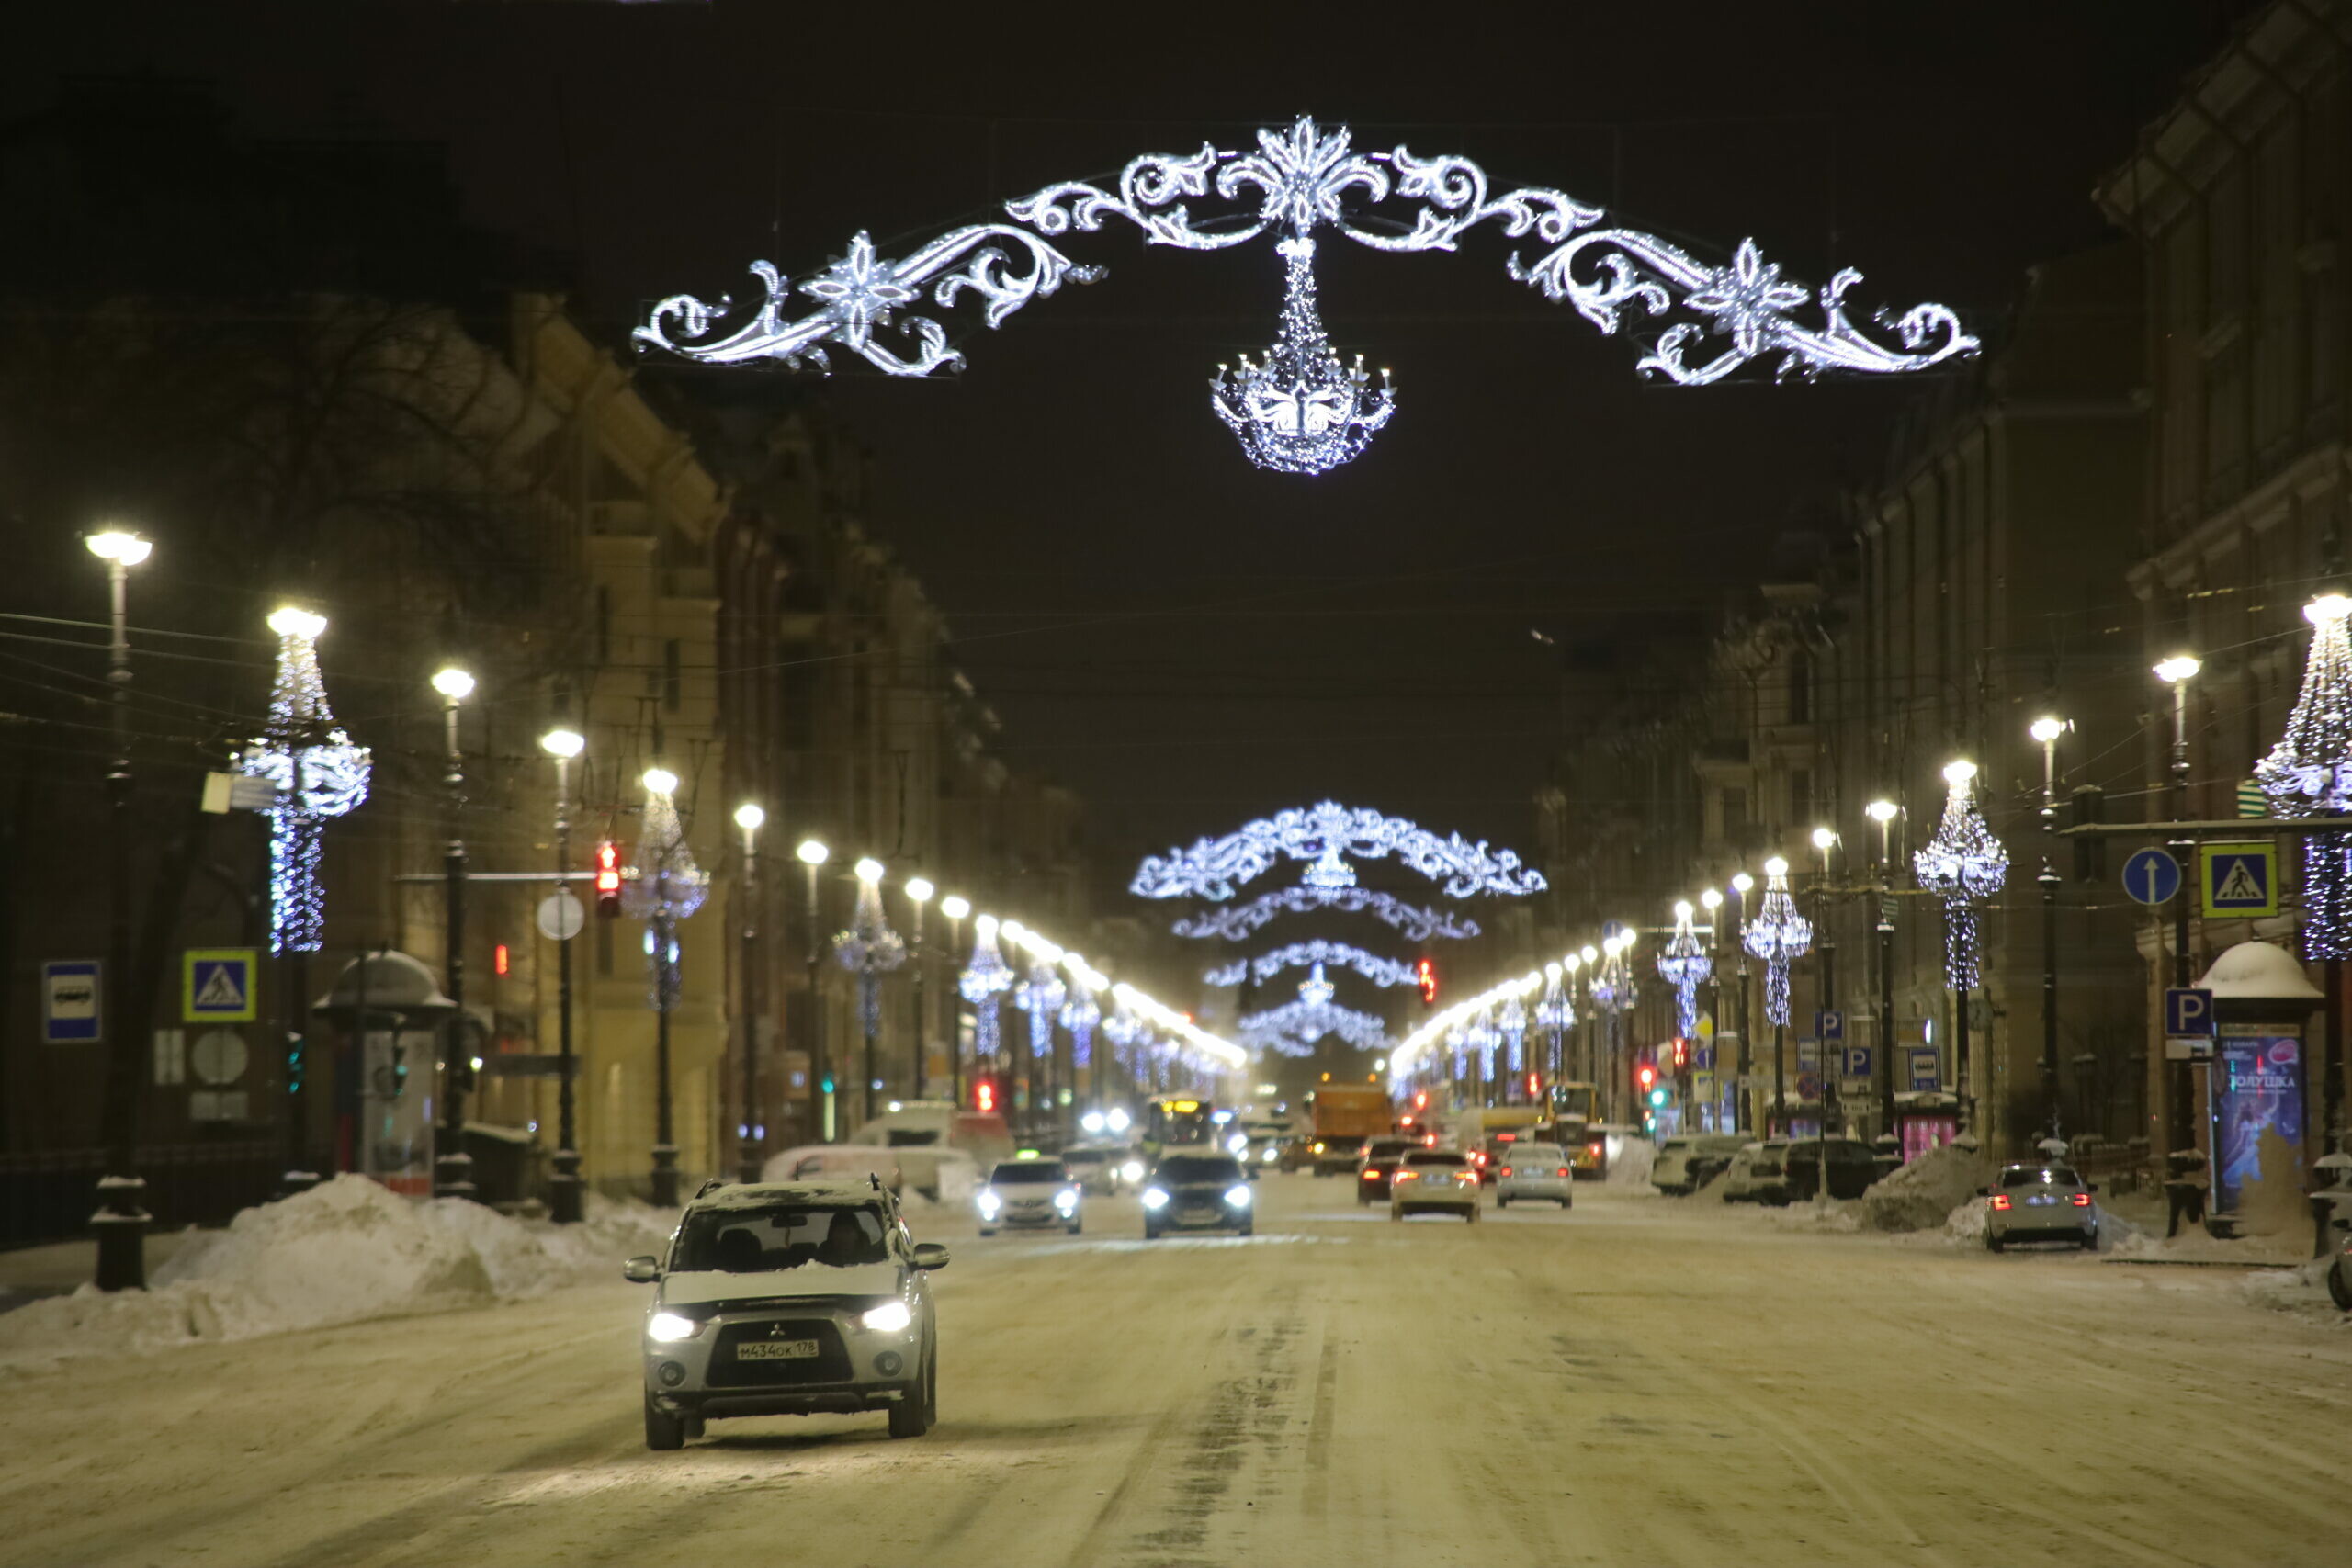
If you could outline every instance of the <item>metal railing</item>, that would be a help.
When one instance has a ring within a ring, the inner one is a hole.
[[[270,1200],[282,1179],[283,1154],[270,1140],[151,1145],[140,1151],[139,1172],[148,1182],[146,1201],[156,1229],[222,1224],[241,1210]],[[85,1238],[96,1202],[96,1184],[106,1162],[103,1149],[85,1148],[0,1155],[0,1249]]]

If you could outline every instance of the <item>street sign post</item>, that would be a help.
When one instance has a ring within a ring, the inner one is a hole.
[[[2168,987],[2165,992],[2166,1034],[2175,1037],[2211,1037],[2217,1032],[2213,993],[2211,989],[2193,987]]]
[[[51,961],[42,964],[43,1041],[47,1043],[96,1043],[103,1038],[99,962],[95,960]]]
[[[2245,918],[2275,916],[2279,910],[2275,842],[2208,843],[2201,852],[2199,886],[2202,913],[2209,918]]]
[[[1818,1010],[1815,1015],[1815,1035],[1821,1041],[1834,1044],[1842,1043],[1845,1032],[1845,1015],[1842,1010]]]
[[[2178,893],[2182,879],[2182,870],[2178,861],[2164,849],[2151,847],[2138,851],[2126,861],[2120,880],[2127,895],[2140,904],[2153,906],[2167,902]]]
[[[257,959],[256,949],[207,949],[184,951],[182,976],[183,1021],[253,1021],[257,1016],[254,980]]]
[[[1841,1077],[1849,1079],[1869,1079],[1873,1077],[1874,1049],[1869,1045],[1845,1046],[1841,1053],[1842,1065]]]
[[[1920,1045],[1908,1048],[1908,1080],[1911,1092],[1927,1093],[1938,1091],[1940,1087],[1940,1054],[1934,1045]]]
[[[537,905],[536,922],[542,934],[553,941],[568,941],[578,935],[585,923],[584,905],[567,888],[560,888],[544,898]]]

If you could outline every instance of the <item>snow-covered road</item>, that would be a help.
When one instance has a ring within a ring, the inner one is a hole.
[[[1142,1242],[1133,1204],[1094,1201],[1083,1237],[977,1239],[961,1219],[917,1229],[956,1251],[941,1276],[941,1426],[922,1440],[891,1442],[878,1416],[722,1422],[681,1454],[642,1449],[634,1353],[639,1291],[616,1281],[501,1306],[0,1373],[0,1563],[330,1564],[1339,1563],[2269,1563],[2344,1561],[2352,1513],[2352,1332],[2248,1304],[2237,1274],[1800,1233],[1716,1206],[1596,1189],[1568,1215],[1541,1208],[1396,1226],[1352,1205],[1344,1182],[1269,1177],[1255,1239]]]

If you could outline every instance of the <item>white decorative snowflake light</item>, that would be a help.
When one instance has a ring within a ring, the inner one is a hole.
[[[1786,861],[1775,858],[1766,863],[1767,889],[1754,918],[1747,922],[1741,935],[1746,951],[1767,964],[1766,1022],[1783,1027],[1790,1022],[1790,964],[1811,951],[1813,931],[1811,924],[1797,910],[1789,888]]]
[[[2333,592],[2314,600],[2303,610],[2313,629],[2301,686],[2279,742],[2253,770],[2278,818],[2296,818],[2352,813],[2352,635],[2347,635],[2347,619],[2352,617],[2352,598]],[[2315,960],[2352,958],[2352,865],[2347,865],[2346,835],[2314,831],[2304,838],[2303,941],[2306,956]]]
[[[1270,980],[1284,970],[1306,965],[1336,964],[1345,966],[1379,987],[1404,987],[1418,983],[1412,966],[1342,942],[1317,940],[1289,944],[1249,960],[1239,960],[1205,972],[1204,979],[1212,986],[1238,986],[1254,975],[1259,981]]]
[[[1385,893],[1354,887],[1329,890],[1297,886],[1266,894],[1246,904],[1209,909],[1173,922],[1170,930],[1179,937],[1244,941],[1283,915],[1325,912],[1366,914],[1398,931],[1408,940],[1421,942],[1436,939],[1466,940],[1481,934],[1476,922],[1450,911],[1412,905]]]
[[[1973,782],[1977,769],[1972,762],[1957,761],[1944,769],[1948,788],[1947,805],[1935,834],[1914,856],[1917,885],[1942,898],[1945,908],[1946,984],[1955,990],[1973,989],[1979,982],[1982,939],[1978,903],[1997,894],[2005,884],[2008,863],[2006,852],[1973,803]]]
[[[1465,898],[1483,893],[1519,897],[1544,890],[1545,879],[1508,850],[1490,852],[1486,842],[1469,843],[1458,832],[1442,840],[1408,820],[1326,801],[1306,808],[1291,808],[1249,824],[1217,840],[1200,840],[1189,849],[1145,858],[1129,887],[1144,897],[1197,897],[1217,902],[1233,897],[1238,886],[1257,878],[1283,858],[1313,862],[1329,877],[1343,854],[1363,858],[1395,858],[1442,887],[1448,897]],[[1329,882],[1309,885],[1320,893],[1340,893],[1341,886]]]
[[[279,641],[266,732],[243,749],[236,762],[240,773],[266,780],[277,791],[277,803],[267,809],[271,823],[271,943],[273,953],[319,951],[323,936],[323,897],[318,875],[323,822],[351,811],[367,799],[371,774],[370,751],[351,742],[330,711],[316,653],[316,640],[325,628],[325,617],[287,607],[271,615],[268,624]]]

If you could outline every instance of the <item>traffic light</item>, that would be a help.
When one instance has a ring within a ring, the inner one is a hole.
[[[597,910],[600,917],[615,918],[620,911],[621,874],[618,846],[614,840],[605,840],[596,846],[594,886]]]
[[[1438,981],[1433,959],[1424,956],[1418,961],[1413,974],[1425,1007],[1433,1006],[1438,996]]]
[[[1634,1070],[1634,1079],[1636,1089],[1644,1099],[1647,1100],[1658,1084],[1659,1073],[1654,1063],[1645,1060],[1636,1064]]]
[[[1672,1059],[1674,1067],[1679,1071],[1686,1067],[1688,1064],[1689,1043],[1687,1039],[1679,1036],[1672,1042]]]
[[[985,1113],[993,1113],[998,1108],[998,1091],[996,1084],[989,1078],[982,1077],[975,1080],[973,1090],[973,1100],[975,1111]],[[830,1093],[830,1079],[827,1086]]]
[[[2103,880],[2108,873],[2107,839],[2095,833],[2074,839],[2075,879],[2085,881]],[[2095,827],[2104,824],[2104,790],[2095,784],[2076,787],[2071,798],[2072,827]]]
[[[493,975],[503,977],[508,976],[511,969],[511,958],[509,945],[501,942],[493,946]]]

